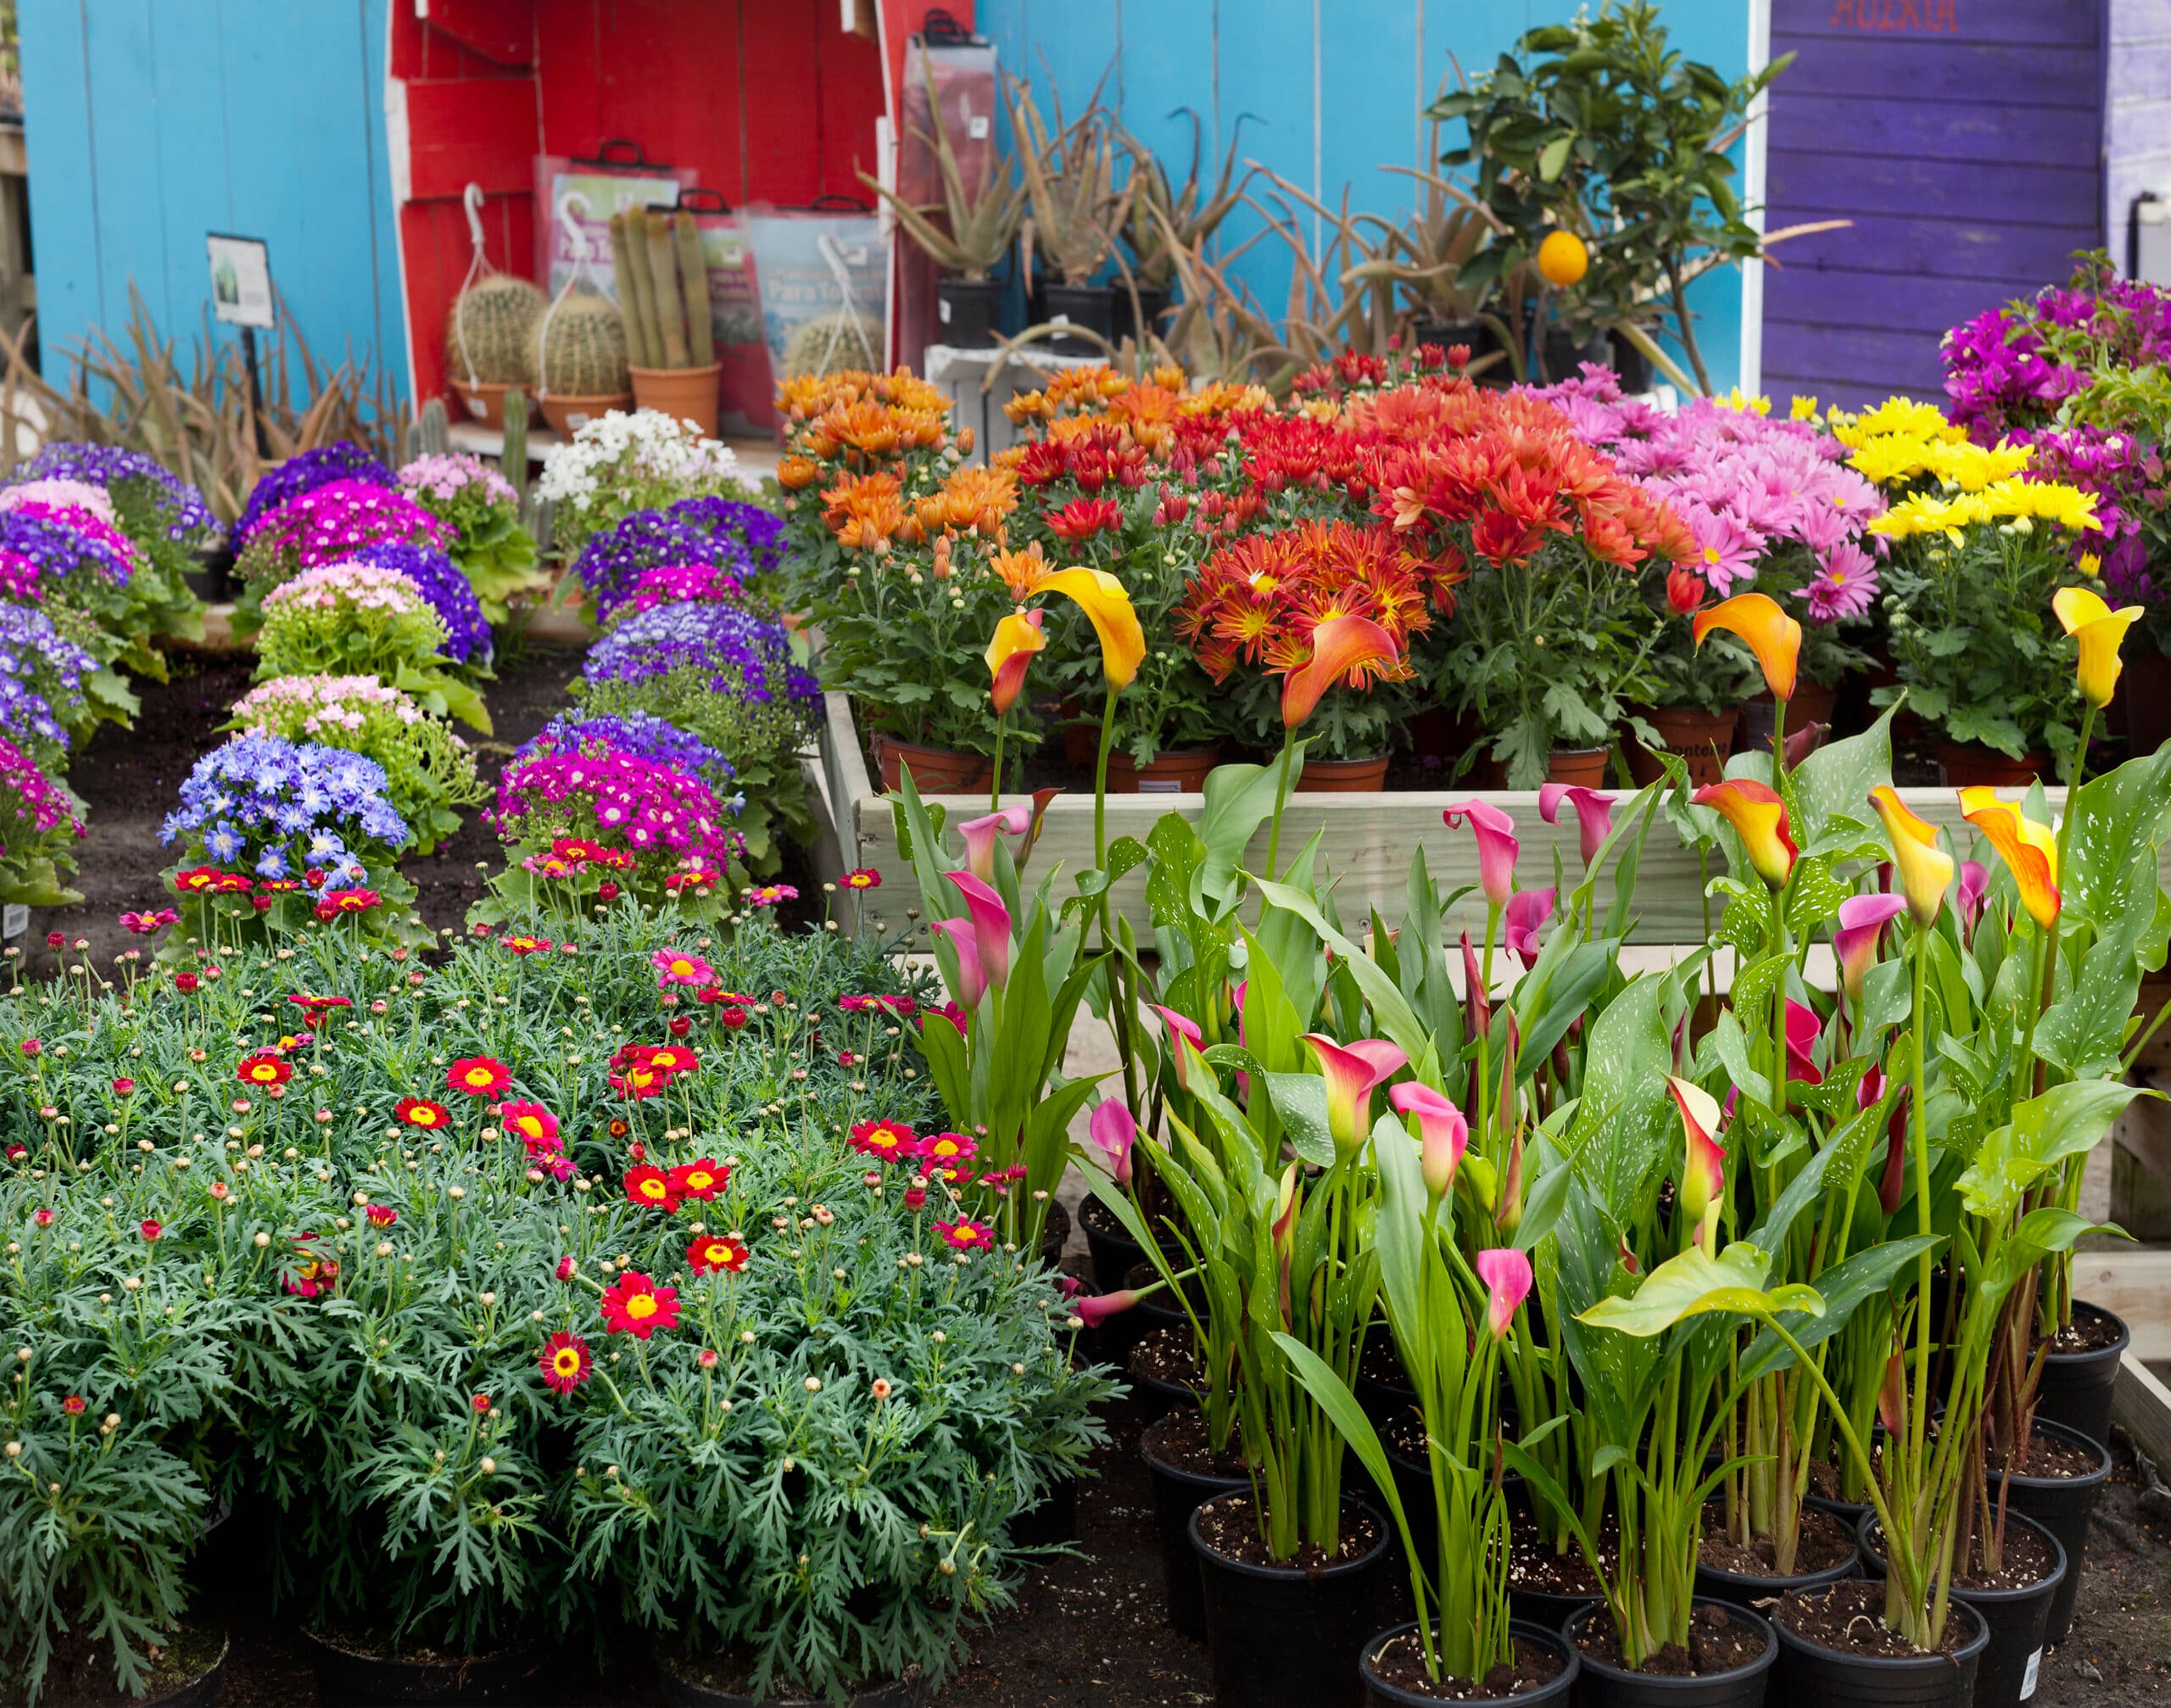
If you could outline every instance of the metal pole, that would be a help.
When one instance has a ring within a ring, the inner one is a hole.
[[[255,445],[260,458],[269,460],[270,454],[264,418],[259,362],[254,327],[244,325],[241,329],[242,345],[248,384],[249,401]]]

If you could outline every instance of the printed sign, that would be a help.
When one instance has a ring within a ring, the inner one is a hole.
[[[270,278],[267,246],[264,240],[207,232],[207,251],[215,320],[221,322],[259,329],[272,329],[276,324],[276,313]]]

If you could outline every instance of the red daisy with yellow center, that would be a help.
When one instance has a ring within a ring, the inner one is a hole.
[[[896,1160],[912,1154],[917,1138],[913,1130],[901,1123],[880,1119],[861,1123],[852,1127],[851,1146],[862,1153],[888,1160]]]
[[[936,1221],[934,1225],[940,1236],[952,1248],[963,1251],[992,1251],[996,1244],[993,1231],[987,1225],[970,1219],[962,1219],[954,1222]]]
[[[675,1327],[679,1318],[677,1289],[654,1281],[644,1274],[629,1271],[622,1275],[603,1295],[600,1303],[609,1333],[629,1333],[644,1341],[657,1331]]]
[[[563,1331],[552,1334],[545,1342],[537,1362],[546,1386],[561,1394],[570,1394],[589,1378],[593,1362],[587,1343],[578,1336]]]
[[[506,1130],[531,1145],[552,1143],[557,1139],[560,1130],[556,1118],[544,1106],[532,1102],[507,1102],[500,1109],[500,1118]]]
[[[708,1158],[703,1158],[670,1169],[669,1186],[678,1197],[706,1202],[712,1199],[728,1183],[730,1173],[729,1168]]]
[[[744,1269],[749,1259],[749,1251],[743,1241],[732,1234],[708,1235],[693,1242],[688,1251],[688,1264],[697,1273],[726,1272],[735,1273]]]
[[[395,1107],[394,1114],[398,1120],[410,1126],[427,1130],[439,1130],[450,1125],[451,1116],[443,1105],[424,1098],[409,1097],[402,1098]]]
[[[492,1097],[503,1091],[511,1082],[510,1070],[501,1063],[487,1056],[459,1059],[453,1063],[446,1076],[449,1088],[474,1097]]]
[[[622,1183],[626,1197],[632,1203],[673,1213],[678,1208],[679,1197],[668,1175],[661,1169],[651,1164],[640,1164],[629,1169],[623,1176]]]
[[[292,1065],[269,1052],[260,1052],[243,1059],[236,1069],[237,1078],[246,1084],[261,1086],[282,1086],[293,1077]]]

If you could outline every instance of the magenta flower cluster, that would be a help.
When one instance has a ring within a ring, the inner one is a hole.
[[[392,491],[361,480],[333,480],[290,501],[259,520],[246,539],[250,556],[265,555],[283,576],[324,564],[350,560],[364,547],[382,544],[427,546],[442,551],[451,532],[448,526],[421,506]]]
[[[264,516],[313,490],[337,481],[355,481],[388,489],[393,485],[393,474],[366,450],[349,441],[339,441],[300,453],[276,465],[258,480],[230,534],[230,545],[237,553]]]
[[[0,595],[31,603],[40,603],[71,575],[86,567],[118,586],[127,584],[135,563],[131,549],[118,550],[101,536],[82,530],[55,514],[40,514],[41,506],[27,505],[0,513]]]
[[[5,738],[0,736],[0,802],[14,802],[19,817],[26,819],[31,829],[41,834],[64,828],[80,838],[84,829],[75,817],[72,801],[62,786],[48,779],[28,756]]]
[[[576,752],[544,755],[518,762],[506,771],[489,821],[505,840],[547,846],[556,835],[583,835],[670,867],[695,866],[720,868],[739,851],[740,838],[727,825],[728,810],[704,781],[663,765],[622,752]]]

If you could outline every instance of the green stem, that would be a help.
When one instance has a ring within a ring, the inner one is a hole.
[[[1003,775],[1004,744],[1007,729],[1007,712],[996,718],[996,731],[989,809],[991,815],[999,811]]]
[[[1279,763],[1279,774],[1270,830],[1266,875],[1271,880],[1278,880],[1280,874],[1277,861],[1279,840],[1282,814],[1291,788],[1292,756],[1295,740],[1294,728],[1286,727]]]

